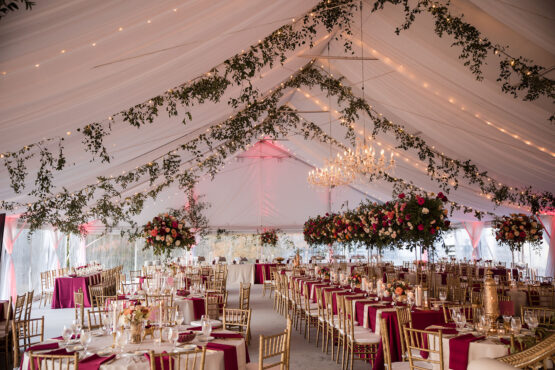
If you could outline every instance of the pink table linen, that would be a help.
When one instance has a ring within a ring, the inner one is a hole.
[[[467,334],[454,337],[449,340],[449,368],[453,370],[466,370],[468,363],[468,356],[470,343],[485,338],[484,336],[476,337],[472,334]]]
[[[270,268],[273,267],[279,266],[279,264],[272,263],[269,263],[265,264],[255,264],[255,284],[262,284],[264,279],[263,278],[263,266],[265,266],[266,271],[266,275],[265,279],[267,280],[271,280]]]
[[[92,279],[97,277],[99,274],[92,275],[81,277],[62,277],[56,278],[55,283],[51,308],[55,309],[62,308],[74,308],[74,292],[81,288],[84,294],[84,307],[91,307],[90,299],[88,289]]]
[[[205,313],[205,300],[202,298],[191,297],[189,298],[184,298],[187,300],[191,300],[193,303],[194,320],[199,320]]]
[[[82,370],[98,370],[103,363],[111,360],[117,356],[115,354],[107,357],[102,357],[96,354],[94,354],[90,356],[83,359],[79,361],[79,369]]]
[[[228,345],[216,343],[208,343],[206,346],[207,350],[216,350],[224,352],[224,366],[225,370],[238,370],[237,350],[235,346]]]

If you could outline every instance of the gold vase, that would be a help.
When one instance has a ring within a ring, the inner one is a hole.
[[[142,342],[142,323],[131,323],[130,326],[130,340],[129,338],[130,343],[134,344],[138,344]]]
[[[488,268],[486,272],[486,278],[484,284],[483,299],[484,313],[491,321],[493,323],[496,321],[499,315],[499,308],[497,290],[497,285],[493,277],[492,271]]]

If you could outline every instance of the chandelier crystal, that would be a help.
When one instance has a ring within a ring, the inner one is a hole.
[[[354,150],[350,148],[341,154],[338,153],[336,158],[334,161],[335,166],[339,168],[343,171],[365,176],[380,176],[392,170],[396,164],[392,152],[389,161],[386,157],[385,152],[383,148],[379,153],[373,146],[369,146],[364,143],[357,142]]]
[[[333,162],[326,161],[326,165],[321,168],[317,168],[309,172],[307,180],[309,184],[316,186],[329,187],[331,188],[344,185],[347,185],[351,183],[355,180],[356,176],[354,172],[347,168],[343,168],[339,167]]]

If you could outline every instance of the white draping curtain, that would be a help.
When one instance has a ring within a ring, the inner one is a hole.
[[[16,287],[15,266],[12,257],[15,242],[20,235],[26,223],[18,230],[18,226],[19,215],[14,215],[12,216],[6,216],[3,243],[3,253],[2,264],[0,269],[1,273],[0,286],[0,298],[5,299],[11,297],[15,299],[17,292]]]
[[[50,267],[54,269],[59,269],[61,266],[60,260],[57,252],[64,239],[64,235],[58,230],[57,229],[53,229],[48,231],[50,238],[52,249],[54,253],[54,262]]]
[[[545,273],[545,276],[550,276],[555,277],[555,239],[553,236],[553,232],[555,229],[555,215],[540,215],[539,218],[544,227],[544,237],[549,247],[548,251],[548,255]]]
[[[470,238],[472,247],[472,259],[475,260],[481,258],[480,254],[479,247],[482,232],[484,228],[485,222],[479,221],[473,222],[465,222],[463,223],[468,234]]]

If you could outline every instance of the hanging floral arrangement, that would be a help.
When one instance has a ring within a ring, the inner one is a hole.
[[[527,242],[533,246],[538,248],[541,244],[543,239],[542,233],[543,227],[533,215],[529,216],[521,213],[519,214],[512,214],[498,218],[494,222],[494,229],[496,240],[500,243],[509,247],[512,252],[521,251],[523,244]]]
[[[186,227],[184,221],[166,213],[157,216],[143,227],[143,235],[146,240],[146,244],[145,249],[151,247],[155,255],[160,256],[164,255],[168,258],[174,249],[181,249],[186,248],[188,251],[195,243],[195,237],[190,228]]]
[[[314,218],[310,218],[306,223],[305,221],[303,232],[306,243],[311,246],[320,245],[326,245],[333,244],[337,239],[337,233],[333,223],[334,218],[338,215],[334,214],[329,214],[327,213],[323,216],[317,216]]]
[[[274,247],[277,245],[278,239],[277,230],[275,229],[265,229],[260,235],[261,244],[270,246]]]

